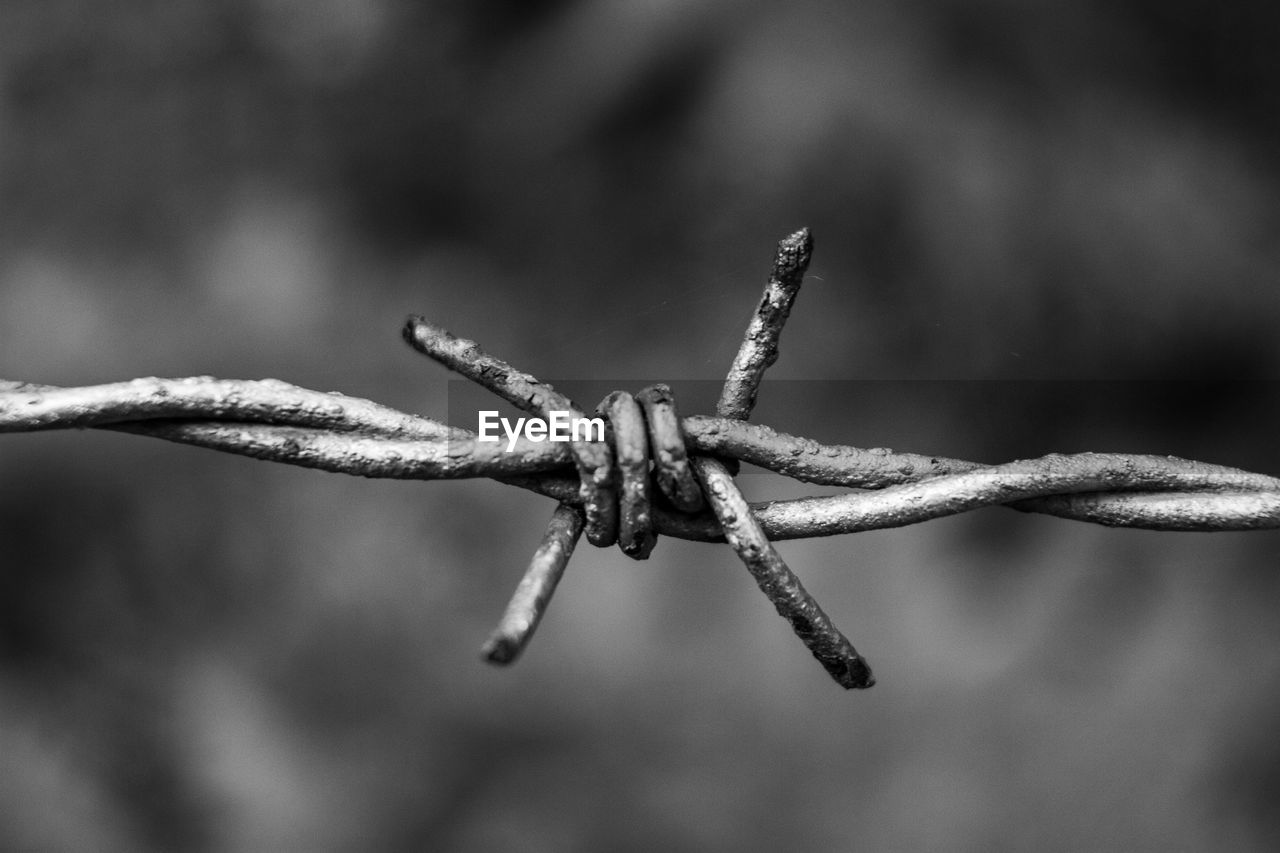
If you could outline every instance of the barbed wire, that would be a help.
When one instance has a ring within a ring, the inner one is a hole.
[[[1059,454],[995,465],[890,450],[823,444],[747,422],[764,373],[777,358],[780,335],[809,263],[813,241],[805,228],[779,241],[771,276],[722,389],[716,416],[679,417],[670,388],[656,384],[634,395],[612,392],[595,411],[607,426],[604,439],[555,442],[520,436],[508,442],[484,441],[474,432],[340,393],[311,391],[275,379],[156,378],[72,388],[0,380],[0,433],[88,427],[121,431],[287,464],[364,477],[432,480],[486,477],[548,496],[559,502],[540,546],[483,654],[494,663],[514,662],[536,629],[581,534],[600,548],[616,544],[632,558],[646,559],[660,534],[698,541],[730,543],[759,586],[832,677],[845,688],[874,685],[871,670],[778,554],[772,541],[897,527],[995,505],[1104,525],[1187,532],[1280,528],[1280,478],[1169,456],[1093,453]],[[548,385],[416,315],[403,328],[409,345],[535,416],[587,417],[580,406]],[[808,483],[849,487],[858,492],[748,504],[733,479],[741,461]]]

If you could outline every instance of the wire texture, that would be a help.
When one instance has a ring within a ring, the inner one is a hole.
[[[70,388],[0,380],[0,433],[92,427],[133,433],[286,464],[366,477],[431,480],[486,477],[551,497],[559,502],[540,547],[483,653],[493,663],[510,663],[521,653],[542,617],[580,535],[599,547],[616,544],[632,558],[647,559],[660,535],[730,544],[764,593],[835,681],[846,688],[869,688],[875,682],[867,663],[807,592],[772,545],[773,541],[898,527],[994,505],[1092,523],[1157,530],[1218,531],[1280,528],[1280,478],[1169,456],[1091,453],[1056,455],[995,465],[873,448],[825,445],[747,422],[764,373],[777,358],[780,335],[808,266],[813,242],[806,228],[779,241],[772,274],[725,382],[715,416],[679,417],[669,387],[656,384],[633,395],[614,391],[595,410],[608,426],[603,441],[582,437],[568,443],[517,438],[509,449],[504,442],[479,441],[476,433],[344,394],[311,391],[278,380],[152,379]],[[584,409],[546,384],[417,315],[403,327],[408,344],[527,412],[545,417],[555,410],[582,418]],[[747,503],[732,477],[741,461],[805,482],[857,489],[841,495]]]

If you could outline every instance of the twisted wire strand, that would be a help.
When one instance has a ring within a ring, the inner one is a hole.
[[[98,426],[147,418],[162,418],[261,422],[406,439],[468,438],[469,433],[421,416],[409,414],[357,397],[308,390],[276,379],[248,380],[222,380],[207,376],[173,379],[143,378],[94,386],[70,388],[0,380],[0,390],[10,393],[0,400],[0,431],[28,431]]]
[[[541,442],[519,437],[511,447],[479,440],[475,433],[355,397],[303,389],[278,380],[153,379],[70,388],[0,380],[0,433],[94,427],[138,434],[271,461],[366,477],[412,479],[490,478],[557,499],[558,507],[516,593],[482,652],[493,663],[509,663],[519,655],[542,617],[580,534],[599,547],[615,543],[636,560],[648,558],[659,534],[731,545],[760,587],[832,677],[845,688],[875,684],[868,665],[807,592],[771,544],[776,540],[840,534],[902,526],[994,505],[1105,525],[1165,530],[1214,531],[1280,528],[1280,478],[1175,457],[1089,453],[1050,456],[995,465],[874,448],[825,445],[747,422],[765,370],[778,358],[778,341],[812,253],[812,237],[803,229],[779,242],[771,276],[723,387],[716,416],[678,417],[670,388],[657,384],[634,395],[612,392],[596,410],[608,424],[605,441]],[[416,315],[405,326],[404,337],[413,347],[527,411],[548,418],[553,410],[582,418],[582,408],[549,386]],[[747,503],[732,478],[743,461],[801,481],[859,489],[842,495]]]
[[[370,478],[435,479],[492,478],[580,506],[578,492],[566,493],[563,472],[575,464],[567,444],[518,439],[510,453],[499,443],[477,441],[475,433],[345,395],[307,392],[346,409],[345,428],[318,424],[314,413],[280,381],[280,408],[247,405],[243,394],[224,395],[216,413],[201,409],[205,400],[234,386],[262,386],[277,380],[248,381],[190,377],[68,388],[0,380],[0,434],[74,428],[99,428],[150,436],[263,460]],[[813,529],[785,509],[793,504],[821,508],[837,497],[751,503],[771,540],[859,532],[927,520],[931,502],[944,500],[943,494],[911,495],[888,488],[984,469],[994,472],[972,507],[999,505],[1081,521],[1159,530],[1248,530],[1280,527],[1280,514],[1271,507],[1280,494],[1280,479],[1230,467],[1166,456],[1092,453],[1068,456],[1111,467],[1108,491],[1069,490],[1058,455],[1019,461],[1020,471],[1039,470],[1043,473],[1025,499],[1009,499],[1000,489],[1001,466],[889,450],[824,444],[772,430],[766,426],[695,414],[678,420],[687,454],[717,454],[808,483],[879,490],[894,524],[851,514]],[[700,541],[723,541],[723,535],[706,515],[684,516],[656,508],[657,533]],[[365,405],[401,415],[427,438],[405,438],[353,413]],[[124,386],[130,386],[128,400],[114,398]],[[1166,490],[1170,493],[1131,493],[1132,489]],[[670,450],[654,450],[655,461]]]

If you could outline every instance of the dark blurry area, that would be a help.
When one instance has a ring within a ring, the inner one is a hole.
[[[0,377],[73,386],[148,376],[274,377],[446,418],[463,408],[445,373],[399,340],[404,315],[419,312],[531,373],[637,389],[643,380],[716,380],[729,364],[781,236],[809,225],[816,255],[754,419],[817,440],[995,461],[1082,450],[1169,453],[1280,473],[1280,286],[1280,10],[1264,3],[835,2],[519,3],[382,0],[5,0],[0,18]],[[1168,534],[1114,530],[994,509],[896,531],[782,544],[781,553],[874,665],[878,686],[852,695],[833,687],[725,547],[663,540],[647,564],[582,544],[536,638],[513,670],[490,669],[477,651],[537,544],[552,503],[490,482],[378,482],[286,468],[125,435],[74,432],[0,436],[0,850],[1036,850],[1277,849],[1280,784],[1280,593],[1278,533]],[[752,500],[816,493],[815,488],[751,471],[742,481]]]

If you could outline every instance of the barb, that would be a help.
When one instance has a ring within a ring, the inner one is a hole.
[[[813,243],[810,231],[806,227],[779,241],[771,276],[759,305],[748,326],[743,343],[731,366],[717,406],[717,413],[722,417],[745,421],[754,407],[763,373],[778,359],[780,335],[811,259]]]
[[[543,539],[498,626],[482,648],[482,654],[491,663],[510,664],[517,658],[533,634],[566,567],[584,527],[585,520],[580,509],[562,503],[555,510]]]
[[[406,341],[417,350],[484,387],[521,409],[546,417],[553,411],[568,412],[574,419],[583,417],[580,407],[550,386],[486,353],[474,342],[459,338],[419,316],[413,316],[408,319],[403,333]],[[586,513],[586,529],[588,541],[600,547],[608,546],[617,540],[617,501],[614,491],[613,455],[607,444],[579,440],[572,442],[571,447],[578,466],[582,485],[582,500]]]
[[[484,647],[486,659],[507,664],[519,655],[542,617],[582,530],[594,545],[615,543],[639,560],[648,556],[659,534],[707,542],[729,542],[771,601],[837,682],[848,688],[875,683],[865,662],[809,596],[772,546],[773,541],[897,527],[994,505],[1098,524],[1162,530],[1213,531],[1280,528],[1280,478],[1165,456],[1089,453],[1051,456],[996,465],[874,448],[824,445],[747,422],[764,372],[777,358],[779,336],[808,264],[813,242],[804,229],[781,240],[768,285],[725,383],[715,416],[678,417],[669,388],[658,384],[631,396],[615,391],[600,406],[610,428],[605,441],[543,442],[519,439],[512,448],[479,440],[475,433],[355,397],[303,389],[278,380],[146,379],[71,389],[0,380],[0,433],[94,427],[138,434],[276,462],[365,477],[423,479],[486,477],[554,498],[560,504],[499,626]],[[580,415],[582,409],[550,387],[420,317],[411,317],[404,336],[417,349],[493,391],[520,408],[546,417],[553,409]],[[860,489],[838,496],[746,503],[729,471],[741,460],[802,481]]]
[[[874,685],[875,680],[868,665],[807,591],[774,548],[723,464],[708,457],[697,457],[694,462],[696,472],[723,528],[725,537],[750,572],[762,591],[835,681],[845,688],[867,688]]]
[[[751,573],[758,586],[835,681],[846,689],[873,687],[875,680],[868,665],[807,591],[770,542],[723,462],[705,455],[694,460],[694,470],[731,547]],[[806,228],[785,238],[778,244],[773,273],[727,377],[717,408],[717,415],[736,421],[745,421],[754,406],[764,371],[776,361],[781,332],[801,285],[811,257],[812,237]]]

